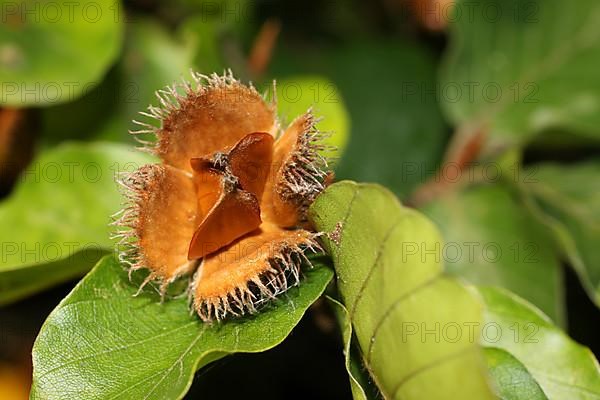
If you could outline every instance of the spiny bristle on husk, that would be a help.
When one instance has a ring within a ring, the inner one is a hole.
[[[331,146],[324,144],[325,139],[331,134],[319,131],[316,126],[319,120],[314,117],[311,109],[302,117],[304,121],[301,133],[298,136],[297,143],[288,160],[283,167],[282,176],[284,180],[278,183],[278,190],[284,198],[294,201],[303,208],[313,202],[315,198],[325,187],[325,179],[328,175],[329,161],[323,154],[331,150]]]
[[[132,122],[144,129],[129,132],[134,135],[150,133],[157,133],[162,127],[163,122],[170,117],[173,112],[181,111],[185,104],[191,97],[200,95],[206,91],[211,89],[234,85],[242,85],[239,81],[233,77],[231,70],[226,70],[222,76],[215,73],[208,75],[204,75],[190,70],[190,73],[193,83],[182,77],[180,82],[176,82],[156,91],[155,95],[159,103],[158,106],[149,105],[146,111],[139,111],[140,115],[159,122],[159,126],[154,125],[140,121],[134,120]],[[248,86],[251,90],[255,90],[252,86]]]
[[[283,227],[296,227],[306,224],[306,211],[315,198],[326,187],[326,180],[329,175],[327,158],[321,153],[331,149],[323,143],[328,134],[319,131],[316,126],[317,122],[309,108],[307,113],[295,119],[277,140],[274,146],[273,171],[265,189],[265,199],[261,205],[265,219]]]
[[[149,185],[156,181],[158,176],[163,172],[159,165],[145,165],[132,173],[127,172],[119,174],[117,181],[121,193],[125,200],[123,204],[124,208],[112,216],[113,221],[111,225],[117,228],[111,237],[113,239],[118,239],[116,244],[119,260],[124,264],[130,266],[130,271],[143,268],[141,256],[138,251],[139,239],[136,232],[140,214],[140,203],[143,198],[145,193],[149,190]]]
[[[182,275],[192,270],[198,264],[196,260],[189,260],[185,257],[194,228],[193,220],[197,207],[192,179],[183,172],[167,166],[153,164],[143,166],[135,172],[121,175],[119,181],[126,203],[124,210],[114,216],[113,225],[118,228],[113,237],[119,239],[117,243],[120,261],[129,267],[130,272],[147,267],[151,272],[143,284],[153,281],[159,284],[163,294],[169,284]]]
[[[253,132],[266,132],[275,136],[280,127],[275,113],[276,104],[267,102],[263,96],[251,85],[244,85],[234,78],[230,70],[223,75],[212,74],[208,76],[192,72],[193,84],[182,78],[182,83],[177,83],[155,92],[160,106],[149,106],[147,112],[140,112],[142,116],[157,120],[159,125],[143,121],[133,120],[141,129],[129,131],[136,136],[152,134],[158,139],[154,142],[138,139],[143,145],[143,150],[157,155],[167,164],[189,171],[189,159],[214,153],[234,144],[246,134]]]
[[[231,288],[219,296],[205,297],[192,297],[196,292],[198,283],[202,275],[203,265],[201,264],[194,277],[190,297],[193,301],[193,308],[204,322],[220,321],[230,315],[238,317],[243,315],[256,313],[267,301],[272,300],[289,289],[299,284],[301,279],[301,266],[303,262],[312,267],[310,260],[305,256],[306,251],[316,252],[323,250],[316,239],[318,234],[314,234],[301,243],[281,248],[273,255],[265,260],[262,272],[256,273],[242,284]]]
[[[147,150],[160,157],[162,164],[144,166],[134,173],[122,176],[120,181],[127,203],[124,210],[115,217],[120,258],[130,272],[144,268],[150,271],[142,286],[149,282],[158,282],[163,297],[169,284],[179,277],[196,270],[189,292],[193,299],[193,307],[204,322],[256,312],[259,306],[299,283],[301,264],[307,250],[322,251],[315,235],[304,222],[306,209],[328,183],[328,159],[322,155],[331,149],[322,143],[327,135],[316,128],[317,121],[310,110],[296,120],[276,139],[279,128],[274,102],[268,102],[251,86],[242,85],[228,70],[223,76],[192,73],[192,83],[184,81],[157,92],[158,106],[149,106],[143,116],[156,119],[158,123],[134,121],[142,129],[130,132],[135,135],[154,134],[157,140],[145,143]],[[242,255],[236,253],[235,245],[251,245],[250,253]],[[217,246],[204,251],[196,250],[213,241]],[[246,192],[255,199],[249,208],[246,203]],[[240,224],[252,211],[252,221]],[[241,229],[230,229],[235,221]]]

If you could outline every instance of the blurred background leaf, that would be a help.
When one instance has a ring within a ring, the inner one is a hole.
[[[0,204],[0,219],[4,228],[0,232],[0,242],[2,246],[0,265],[0,304],[17,300],[48,287],[83,274],[93,266],[101,255],[112,250],[114,245],[110,238],[110,216],[121,208],[122,199],[114,180],[116,173],[132,171],[152,159],[128,146],[102,143],[82,144],[65,144],[40,154],[24,173],[13,195]]]
[[[325,154],[335,157],[341,156],[344,152],[348,139],[350,124],[350,118],[338,88],[332,82],[325,78],[317,76],[298,76],[276,81],[276,89],[278,112],[283,127],[287,126],[298,116],[303,114],[312,107],[315,115],[322,119],[318,125],[320,131],[332,134],[324,143],[335,147],[338,151],[330,151]]]
[[[533,180],[523,187],[531,194],[540,207],[539,212],[542,221],[555,236],[556,242],[560,244],[565,257],[574,268],[592,300],[600,307],[600,191],[596,185],[600,175],[600,163],[593,161],[567,165],[562,165],[549,163],[532,165],[530,169]]]
[[[193,49],[190,38],[187,42],[172,35],[157,21],[150,18],[137,17],[135,23],[127,24],[127,36],[124,48],[124,53],[119,63],[109,73],[106,80],[89,94],[74,102],[44,109],[43,114],[43,138],[53,143],[70,138],[133,142],[133,138],[128,134],[128,130],[137,129],[130,121],[139,118],[138,112],[145,111],[149,104],[156,105],[158,101],[155,95],[155,91],[182,79],[184,77],[189,78],[189,71],[192,66]]]
[[[346,150],[336,169],[338,179],[349,179],[379,183],[391,189],[402,198],[409,194],[417,185],[435,173],[447,136],[446,128],[435,97],[435,60],[429,52],[415,43],[398,38],[397,40],[358,40],[353,43],[327,47],[302,49],[296,53],[286,48],[278,48],[273,61],[272,76],[287,77],[304,72],[316,73],[331,80],[339,90],[351,116],[351,133]],[[421,88],[432,89],[427,94],[421,93]]]
[[[198,71],[207,74],[224,70],[226,66],[223,60],[222,37],[223,26],[214,20],[199,16],[192,16],[183,22],[178,31],[180,36],[188,45],[192,50],[193,64]]]
[[[0,80],[3,84],[1,103],[21,107],[28,105],[47,105],[72,101],[98,84],[107,70],[119,54],[122,40],[124,14],[120,1],[107,0],[70,2],[66,0],[54,1],[50,3],[39,0],[24,2],[2,1],[2,24],[0,24]]]
[[[600,136],[600,78],[597,72],[600,50],[600,4],[594,0],[583,0],[568,5],[558,0],[485,0],[475,3],[459,0],[456,5],[450,28],[451,43],[446,54],[441,81],[443,107],[450,120],[460,129],[483,128],[490,136],[489,149],[526,143],[535,135],[550,129],[560,128],[598,140]]]
[[[484,300],[486,308],[484,329],[482,335],[482,344],[487,347],[502,349],[513,356],[530,372],[549,400],[570,399],[590,399],[600,395],[600,370],[597,361],[589,349],[576,343],[556,327],[541,311],[517,296],[505,290],[488,287],[483,287],[478,289]]]
[[[505,184],[499,184],[474,186],[461,191],[454,192],[442,197],[426,206],[423,210],[441,229],[445,242],[441,253],[449,273],[463,277],[475,284],[494,285],[505,287],[536,305],[560,325],[565,324],[562,270],[552,237],[525,209],[518,198],[518,194],[512,192]]]
[[[503,350],[491,347],[483,349],[492,379],[498,390],[499,397],[504,400],[547,400],[546,396],[542,390],[526,368],[514,357],[509,353]]]

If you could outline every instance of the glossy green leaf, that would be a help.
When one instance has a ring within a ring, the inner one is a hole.
[[[169,299],[161,305],[159,293],[144,290],[138,297],[133,297],[137,290],[136,283],[129,282],[127,273],[114,257],[110,256],[103,259],[53,311],[42,328],[33,349],[33,376],[32,399],[61,400],[68,398],[87,399],[181,399],[188,389],[196,370],[228,354],[239,352],[260,352],[273,347],[283,341],[308,308],[322,293],[334,274],[329,268],[319,265],[307,271],[299,287],[291,289],[256,315],[211,325],[203,324],[195,315],[191,315],[185,298]]]
[[[304,114],[308,108],[312,107],[315,115],[323,118],[319,123],[319,129],[324,132],[328,132],[332,134],[325,142],[336,147],[339,155],[343,154],[348,139],[350,119],[339,89],[328,79],[316,76],[299,76],[278,80],[276,85],[278,112],[286,127],[297,116]]]
[[[334,262],[339,290],[353,326],[362,355],[363,361],[384,397],[391,399],[494,399],[488,384],[484,361],[476,339],[477,327],[473,327],[473,335],[456,335],[456,329],[482,321],[482,309],[478,300],[460,284],[443,274],[443,268],[436,246],[440,246],[441,238],[435,226],[419,212],[402,206],[392,193],[377,185],[356,183],[345,181],[331,186],[317,198],[310,211],[311,219],[319,231],[326,232],[325,245]]]
[[[591,161],[567,166],[555,164],[543,164],[531,166],[528,173],[534,178],[528,183],[524,187],[533,197],[539,207],[537,214],[555,235],[565,254],[578,274],[591,299],[600,307],[600,249],[598,245],[600,241],[600,193],[596,185],[600,172],[600,162]]]
[[[589,349],[576,343],[552,323],[550,319],[539,310],[514,294],[499,288],[484,287],[479,289],[486,306],[485,324],[482,330],[482,345],[501,349],[511,354],[526,368],[539,385],[549,400],[588,400],[600,398],[600,370],[597,361]]]
[[[351,118],[351,131],[345,151],[336,168],[337,178],[380,183],[402,197],[407,196],[419,184],[435,173],[447,139],[447,131],[436,95],[435,58],[418,44],[404,40],[395,39],[374,41],[358,40],[317,50],[304,49],[294,52],[291,48],[280,46],[274,56],[271,76],[278,79],[306,74],[322,76],[332,81],[339,90]],[[329,114],[323,114],[325,124]],[[327,90],[319,92],[327,97]]]
[[[463,128],[482,127],[490,133],[490,146],[520,144],[527,141],[540,132],[552,129],[565,129],[600,139],[600,79],[596,67],[600,58],[600,26],[597,22],[600,11],[600,4],[595,0],[582,0],[567,4],[559,0],[485,0],[474,3],[463,0],[458,2],[451,26],[451,43],[442,72],[441,101],[447,114],[455,124]]]
[[[548,400],[544,393],[526,368],[514,357],[510,353],[494,347],[484,348],[484,352],[490,373],[497,389],[500,399],[505,400]]]
[[[53,285],[83,274],[95,264],[101,255],[112,249],[114,245],[110,239],[109,217],[121,208],[122,199],[115,183],[115,174],[121,171],[130,171],[150,161],[149,157],[130,147],[98,143],[86,145],[73,143],[63,145],[43,152],[24,173],[12,196],[0,204],[0,247],[0,304],[15,300]]]
[[[0,26],[0,79],[2,86],[0,103],[21,107],[25,105],[46,105],[72,101],[98,84],[109,67],[118,55],[121,47],[124,17],[120,1],[106,0],[85,0],[76,2],[63,0],[49,2],[36,0],[24,2],[2,2],[2,14],[3,22]]]
[[[475,284],[494,285],[505,287],[535,304],[560,324],[564,322],[562,274],[558,256],[552,239],[544,227],[537,222],[525,209],[514,194],[502,184],[476,186],[449,194],[429,204],[423,211],[439,225],[446,242],[442,252],[442,256],[448,269],[451,274],[463,277]]]

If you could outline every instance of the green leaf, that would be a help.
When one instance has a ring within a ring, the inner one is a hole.
[[[354,400],[365,400],[378,398],[376,397],[377,389],[373,387],[368,378],[368,372],[364,368],[360,360],[360,354],[356,354],[358,351],[352,342],[352,324],[345,306],[335,299],[328,297],[328,298],[334,309],[334,311],[341,326],[344,349],[345,365],[350,381],[351,389]]]
[[[485,323],[482,333],[482,343],[486,346],[502,349],[518,359],[537,382],[549,400],[588,400],[600,398],[600,370],[597,361],[589,349],[578,344],[572,340],[552,323],[541,311],[515,295],[503,289],[487,287],[478,288],[486,304]]]
[[[190,386],[195,371],[215,360],[236,352],[260,352],[273,347],[283,341],[308,308],[322,293],[334,274],[330,269],[319,264],[307,272],[299,287],[290,289],[270,306],[253,316],[210,325],[202,323],[195,315],[191,315],[185,298],[170,299],[161,305],[159,294],[146,290],[134,298],[138,286],[128,280],[127,273],[114,257],[106,257],[87,275],[50,315],[42,328],[33,349],[33,377],[32,398],[45,400],[73,398],[84,399],[181,399]]]
[[[154,19],[138,17],[135,22],[129,25],[122,57],[116,67],[112,69],[100,85],[86,95],[74,102],[44,109],[43,114],[44,129],[43,136],[49,143],[67,139],[89,139],[133,142],[133,137],[127,131],[141,129],[131,122],[142,117],[137,113],[146,110],[149,104],[159,104],[154,92],[179,80],[184,76],[189,77],[189,71],[192,64],[191,44],[172,35]]]
[[[600,78],[597,72],[600,50],[600,25],[597,21],[600,14],[600,4],[595,0],[581,0],[567,5],[559,0],[485,0],[475,3],[466,0],[457,2],[455,21],[451,26],[451,43],[442,72],[442,104],[447,114],[455,124],[464,128],[470,126],[484,127],[490,135],[491,146],[521,144],[530,140],[535,135],[547,130],[566,129],[600,140]]]
[[[552,238],[540,224],[526,210],[510,190],[501,184],[495,184],[484,186],[473,186],[463,191],[451,193],[429,204],[423,211],[439,225],[446,242],[441,252],[450,274],[463,277],[475,284],[494,285],[505,287],[538,306],[560,324],[564,323],[564,305],[561,268]]]
[[[131,171],[141,165],[150,161],[149,157],[125,146],[98,143],[86,145],[70,143],[43,152],[24,173],[18,186],[10,198],[0,204],[0,225],[7,228],[0,230],[0,304],[13,301],[53,285],[81,275],[90,269],[100,257],[113,247],[109,229],[110,216],[120,209],[122,200],[114,180],[115,174],[121,171]]]
[[[332,82],[325,78],[317,76],[296,76],[277,81],[276,91],[279,116],[283,118],[285,126],[298,116],[304,114],[311,106],[317,117],[324,117],[319,123],[319,129],[324,132],[331,132],[332,136],[327,139],[325,143],[336,147],[340,155],[343,154],[348,138],[350,121],[349,116],[339,90]]]
[[[129,31],[123,61],[118,65],[122,75],[122,87],[124,91],[121,103],[125,110],[124,117],[128,123],[133,119],[140,119],[139,112],[145,110],[149,104],[159,104],[154,91],[180,81],[183,76],[189,79],[189,71],[192,64],[193,51],[190,44],[169,33],[167,29],[157,21],[149,18],[138,18]],[[129,124],[130,129],[140,129],[134,125]]]
[[[100,83],[81,97],[74,101],[46,107],[40,110],[41,127],[40,140],[44,145],[55,145],[66,140],[94,140],[102,136],[102,140],[124,141],[127,137],[133,144],[133,138],[128,138],[127,127],[124,120],[118,119],[118,124],[113,121],[117,118],[118,108],[121,100],[120,96],[128,96],[130,88],[124,88],[120,82],[117,70],[113,67]],[[115,125],[110,134],[106,134],[109,125]]]
[[[352,322],[365,365],[385,398],[394,399],[494,399],[488,384],[483,357],[475,339],[478,329],[474,326],[472,335],[456,335],[449,330],[483,321],[481,305],[474,296],[454,280],[443,275],[442,265],[435,249],[442,241],[435,226],[417,211],[401,206],[392,193],[377,185],[356,183],[345,181],[333,185],[320,195],[310,209],[311,219],[319,231],[326,232],[325,245],[334,262],[339,290]]]
[[[25,2],[3,2],[2,8],[3,22],[0,26],[0,79],[3,83],[1,103],[21,107],[28,105],[46,105],[71,101],[87,92],[101,80],[103,75],[118,55],[121,47],[124,14],[119,1],[107,0],[85,0],[77,2],[61,0],[51,2],[36,0]]]
[[[395,38],[394,40],[357,40],[345,44],[310,50],[305,48],[295,49],[290,46],[280,46],[274,56],[271,76],[278,78],[303,74],[317,74],[331,80],[339,90],[351,118],[351,133],[343,156],[336,166],[336,174],[339,178],[380,183],[402,197],[409,195],[416,186],[435,173],[447,139],[447,131],[435,93],[436,81],[435,58],[416,43]]]
[[[219,21],[207,18],[206,15],[189,17],[184,21],[178,31],[179,35],[188,45],[193,51],[193,63],[194,67],[204,74],[219,73],[225,69],[225,65],[222,54],[220,32],[225,29]]]
[[[548,400],[544,393],[526,368],[514,357],[509,353],[503,350],[492,347],[484,349],[484,351],[490,372],[498,391],[499,397],[503,400]]]
[[[565,254],[578,274],[584,287],[593,301],[600,307],[600,249],[598,245],[600,241],[600,196],[595,183],[600,175],[600,162],[592,161],[566,166],[555,164],[541,164],[530,167],[528,174],[533,177],[524,187],[533,197],[539,207],[533,204],[534,212],[541,217],[542,221],[550,227]]]

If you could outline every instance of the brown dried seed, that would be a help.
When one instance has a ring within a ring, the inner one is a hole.
[[[242,236],[254,230],[259,227],[261,223],[259,203],[255,196],[251,193],[243,190],[234,188],[230,190],[225,189],[224,195],[218,202],[201,224],[195,232],[189,246],[188,257],[189,260],[199,259],[222,248]]]

